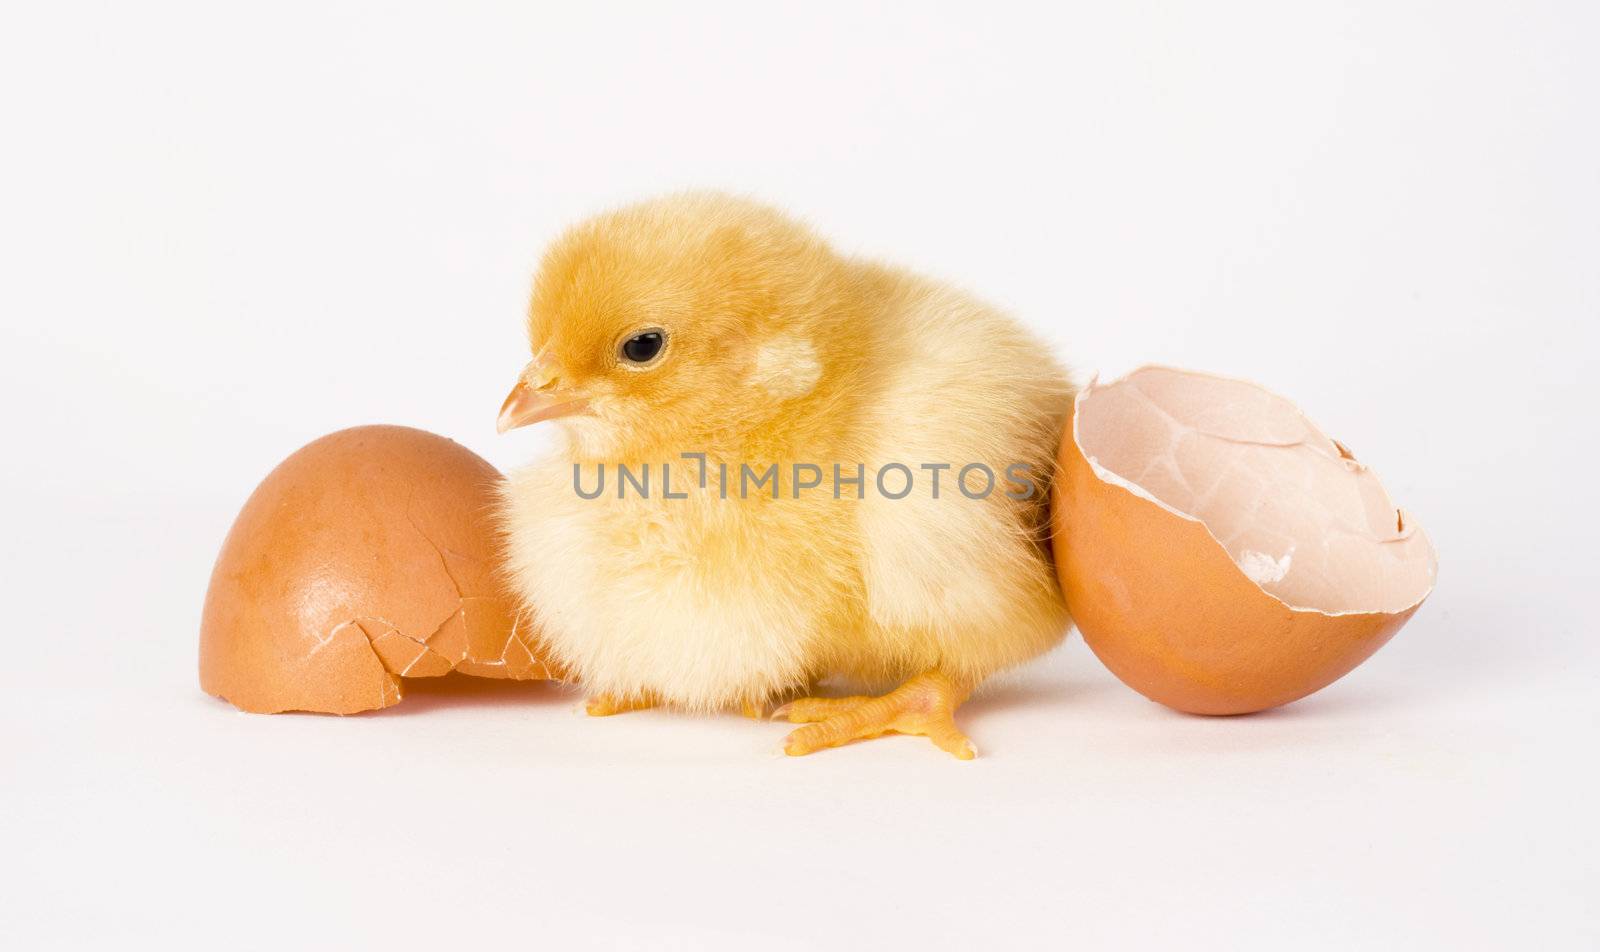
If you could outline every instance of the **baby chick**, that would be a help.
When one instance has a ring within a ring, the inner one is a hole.
[[[952,712],[985,677],[1047,651],[1064,637],[1070,622],[1050,562],[1045,534],[1050,472],[1073,388],[1044,345],[1006,316],[962,292],[893,268],[841,256],[809,229],[771,208],[724,195],[695,192],[626,207],[573,227],[548,250],[537,276],[528,321],[533,356],[501,410],[500,430],[555,419],[563,433],[560,451],[509,477],[500,510],[513,582],[554,654],[590,692],[589,712],[606,714],[663,703],[696,710],[743,708],[748,712],[791,697],[772,715],[807,725],[789,734],[784,749],[794,755],[891,732],[922,734],[963,760],[975,754]],[[881,696],[804,697],[819,680],[832,677],[896,688]]]

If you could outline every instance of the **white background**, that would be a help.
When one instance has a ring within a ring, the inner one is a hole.
[[[1600,17],[1594,3],[1165,4],[1089,2],[1056,9],[748,7],[633,9],[318,4],[36,4],[0,22],[0,220],[5,619],[0,764],[0,931],[9,947],[538,947],[1593,948],[1600,937],[1597,884],[1594,482],[1600,265]],[[446,433],[506,468],[538,452],[537,434],[493,435],[498,403],[524,359],[520,315],[538,252],[563,224],[616,202],[691,184],[743,190],[800,212],[848,250],[889,258],[980,291],[1039,329],[1076,369],[1116,373],[1153,360],[1254,378],[1291,397],[1380,472],[1441,551],[1440,587],[1398,639],[1350,677],[1311,699],[1259,717],[1203,720],[1166,712],[1113,681],[1077,639],[968,704],[961,719],[984,756],[960,765],[917,738],[890,738],[797,760],[775,757],[783,726],[655,713],[586,720],[575,696],[551,685],[420,684],[398,709],[362,717],[244,716],[197,690],[197,621],[212,558],[238,506],[267,469],[303,442],[347,424],[396,421]]]

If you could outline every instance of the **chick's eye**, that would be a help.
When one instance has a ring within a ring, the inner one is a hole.
[[[621,353],[624,360],[637,364],[644,364],[649,362],[659,354],[665,343],[664,331],[652,330],[635,335],[622,343]]]

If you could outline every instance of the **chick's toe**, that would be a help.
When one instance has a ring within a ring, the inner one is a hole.
[[[970,740],[954,725],[953,712],[971,690],[941,672],[933,671],[914,677],[882,697],[800,698],[775,711],[774,718],[783,717],[792,722],[808,724],[787,736],[784,751],[793,757],[808,754],[821,749],[892,733],[923,735],[960,760],[972,759],[977,753]]]
[[[604,717],[634,711],[648,709],[658,706],[659,700],[646,696],[620,698],[603,692],[592,696],[586,701],[585,710],[589,716]]]
[[[822,722],[834,717],[848,712],[866,703],[877,699],[869,696],[853,696],[840,698],[814,697],[801,697],[781,706],[772,712],[771,718],[775,720],[787,720],[792,723],[808,724]]]

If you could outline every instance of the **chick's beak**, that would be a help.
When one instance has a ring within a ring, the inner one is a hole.
[[[548,362],[541,357],[537,357],[525,367],[501,408],[497,422],[497,432],[502,433],[548,419],[587,412],[590,406],[584,397],[570,388],[564,387]]]

